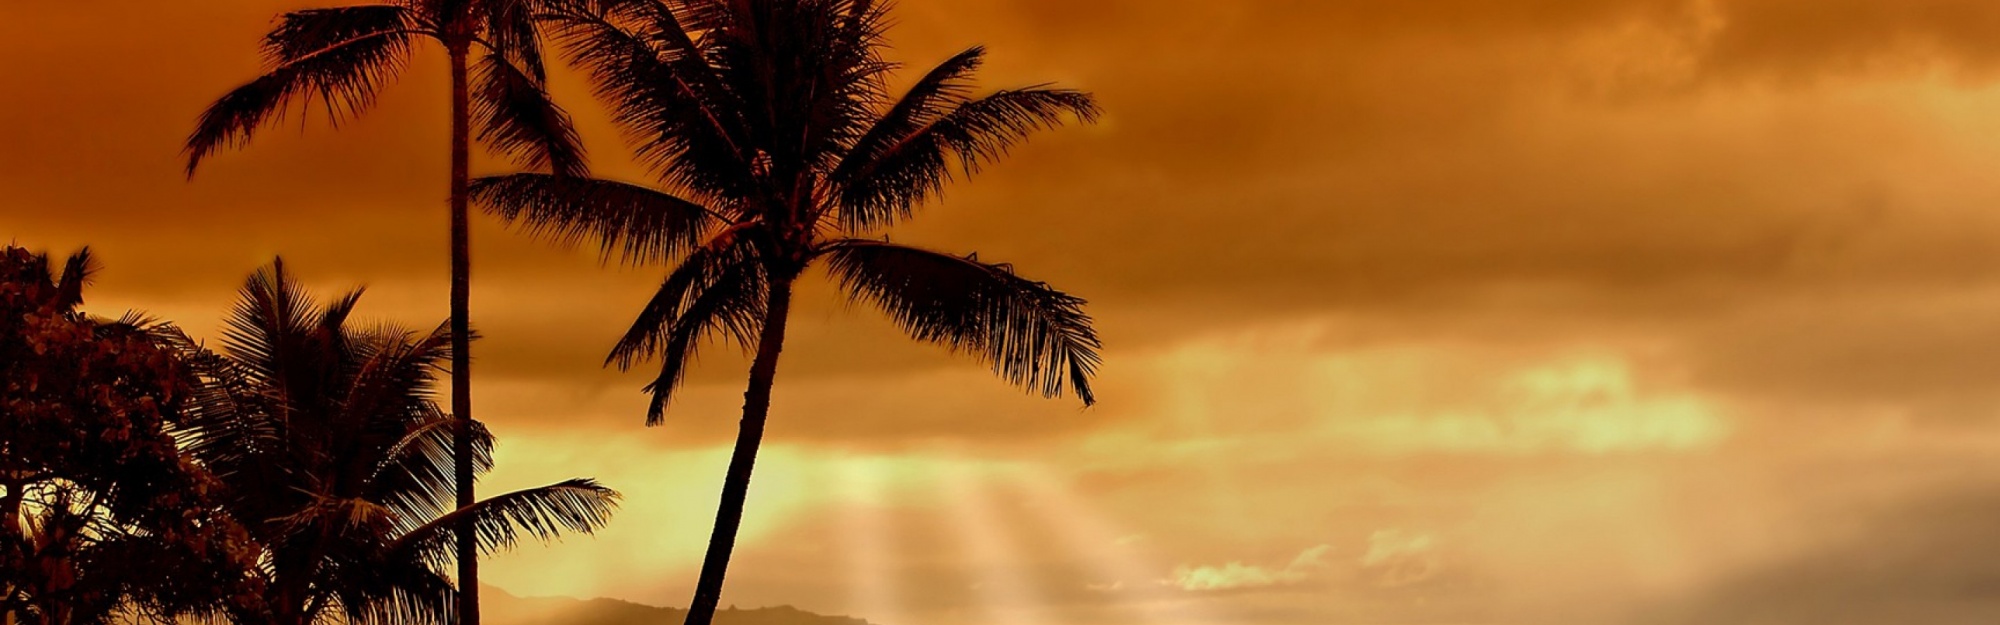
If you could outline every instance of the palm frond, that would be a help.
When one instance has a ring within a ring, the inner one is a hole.
[[[877,161],[900,142],[969,99],[972,94],[971,76],[983,64],[985,52],[983,47],[976,46],[957,54],[934,68],[921,78],[856,141],[828,178],[837,182],[852,179],[857,171],[869,163]]]
[[[432,410],[428,417],[385,451],[367,481],[369,494],[400,514],[399,532],[413,531],[423,520],[439,517],[453,508],[456,482],[453,470],[455,433],[460,421],[442,411]],[[486,473],[493,465],[493,436],[483,423],[473,420],[472,457],[475,473]]]
[[[259,270],[246,280],[239,292],[238,302],[224,321],[223,346],[230,357],[266,379],[276,377],[278,365],[290,353],[304,349],[303,338],[310,333],[310,327],[322,314],[303,289],[285,270],[281,257],[268,268]]]
[[[358,497],[334,497],[312,492],[310,504],[290,514],[270,520],[283,534],[310,536],[331,536],[339,534],[373,535],[386,533],[396,525],[395,512],[381,503]]]
[[[489,498],[439,517],[400,537],[388,550],[396,560],[403,555],[438,566],[451,561],[454,533],[463,519],[470,518],[481,552],[488,555],[513,548],[523,535],[546,541],[558,539],[565,533],[593,533],[604,525],[618,505],[619,493],[588,479],[579,478],[542,487],[517,491]]]
[[[679,387],[702,342],[718,333],[746,351],[753,345],[765,314],[768,278],[752,244],[739,240],[736,231],[730,231],[688,256],[668,277],[610,353],[606,360],[625,370],[646,356],[658,359],[661,371],[643,390],[651,395],[647,419],[648,426],[660,425],[673,392]]]
[[[345,622],[355,625],[448,625],[455,622],[456,590],[451,581],[426,563],[382,558],[377,554],[344,555],[329,563],[329,583],[324,586],[325,592],[334,596]]]
[[[511,156],[520,164],[531,169],[546,169],[561,176],[580,177],[587,174],[581,141],[567,113],[553,101],[544,81],[527,72],[496,50],[485,55],[475,68],[477,88],[472,109],[473,121],[478,129],[478,139],[492,149]]]
[[[457,423],[437,407],[431,390],[452,353],[448,324],[442,324],[426,335],[417,336],[392,327],[358,335],[360,345],[353,354],[350,374],[334,404],[341,437],[349,447],[338,461],[366,464],[365,470],[347,469],[341,473],[363,475],[353,488],[361,495],[380,501],[397,513],[401,530],[447,511],[455,491],[452,471],[451,424]],[[474,431],[473,467],[481,472],[491,467],[491,440],[481,426]]]
[[[744,114],[753,146],[768,156],[768,180],[781,184],[831,169],[848,146],[865,133],[875,116],[874,106],[886,97],[886,75],[893,66],[880,55],[886,14],[875,3],[846,0],[807,0],[782,3],[753,3],[733,8],[727,26],[707,32],[704,41],[712,41],[709,61],[725,82],[748,103]],[[800,191],[774,186],[770,190],[782,195],[801,195]]]
[[[419,29],[419,23],[415,15],[406,7],[388,3],[298,10],[281,15],[277,25],[265,36],[261,47],[264,58],[270,66],[277,67],[319,54],[359,38],[387,31]]]
[[[60,310],[72,310],[84,303],[82,290],[102,267],[94,258],[89,248],[84,246],[68,258],[61,273],[55,283],[56,297],[55,307]]]
[[[671,7],[649,0],[597,0],[564,4],[546,18],[554,39],[562,43],[571,62],[588,73],[598,98],[610,107],[613,118],[636,149],[638,158],[671,184],[706,198],[743,198],[752,191],[754,153],[748,145],[737,98],[707,64],[706,53]],[[692,16],[695,7],[683,7]]]
[[[263,124],[282,118],[289,107],[321,103],[336,124],[363,113],[374,102],[378,89],[400,73],[407,61],[414,38],[423,34],[407,9],[393,5],[366,6],[288,12],[265,40],[266,55],[275,63],[266,74],[222,96],[201,115],[184,148],[187,175],[192,176],[202,160],[224,147],[244,145]]]
[[[1099,362],[1100,342],[1083,307],[1086,301],[1014,274],[1010,265],[982,263],[976,260],[879,241],[850,239],[832,243],[823,251],[833,273],[852,298],[872,301],[917,339],[976,354],[1008,381],[1053,398],[1068,388],[1089,406],[1095,399],[1089,384]]]
[[[567,246],[594,239],[608,256],[614,252],[633,264],[669,262],[692,248],[705,231],[720,224],[700,205],[666,193],[636,185],[600,179],[574,178],[541,174],[516,174],[475,179],[469,193],[485,210],[532,234]]]
[[[1037,131],[1059,126],[1067,116],[1093,122],[1100,112],[1091,96],[1081,91],[1038,88],[1000,91],[986,97],[957,104],[928,123],[900,135],[882,148],[870,148],[873,154],[856,153],[860,160],[842,163],[839,185],[840,222],[852,232],[883,226],[910,214],[917,206],[942,192],[946,184],[953,180],[953,162],[968,177],[985,165],[1004,156],[1009,149]],[[949,95],[933,96],[933,102],[948,100]],[[884,122],[908,123],[885,118]]]
[[[483,29],[491,51],[500,54],[511,64],[536,83],[545,83],[547,73],[537,15],[542,6],[550,4],[552,0],[486,0],[481,12],[486,22]]]
[[[185,450],[225,482],[247,485],[249,480],[275,480],[281,472],[264,463],[275,450],[283,448],[285,443],[273,415],[280,410],[271,405],[271,397],[259,391],[255,376],[247,367],[213,352],[176,330],[168,342],[197,380],[194,391],[185,406],[174,434]]]

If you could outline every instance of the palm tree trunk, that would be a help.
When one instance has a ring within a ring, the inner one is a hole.
[[[452,353],[452,409],[457,425],[454,435],[454,470],[457,508],[469,508],[475,501],[472,450],[473,419],[470,382],[469,309],[469,155],[470,151],[468,65],[469,41],[456,41],[448,46],[451,64],[452,150],[450,191],[451,265],[450,305]],[[455,531],[458,572],[458,615],[460,625],[479,625],[478,553],[472,519],[468,516]]]
[[[739,431],[727,473],[716,521],[685,625],[709,625],[720,599],[725,575],[741,520],[756,457],[762,438],[787,322],[793,277],[774,277],[770,286],[766,319],[759,338],[757,353],[751,369]]]

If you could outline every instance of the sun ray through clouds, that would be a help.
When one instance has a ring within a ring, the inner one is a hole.
[[[988,625],[1053,625],[1042,610],[1045,598],[1038,593],[1027,576],[1026,563],[1022,561],[1014,532],[1001,524],[988,482],[992,477],[976,461],[960,453],[948,453],[940,468],[940,485],[962,548],[966,555],[962,565],[974,580],[971,588]]]
[[[868,458],[845,458],[837,461],[840,479],[839,548],[847,570],[849,601],[859,613],[878,625],[908,625],[913,622],[906,617],[899,577],[891,558],[901,550],[896,538],[898,529],[890,510],[892,506],[885,466]]]
[[[1087,582],[1086,590],[1105,595],[1117,606],[1117,612],[1135,617],[1131,622],[1147,625],[1188,625],[1213,622],[1198,607],[1169,591],[1168,586],[1157,581],[1166,571],[1147,554],[1144,535],[1123,531],[1102,510],[1079,495],[1054,471],[1044,466],[1026,465],[1011,473],[1007,485],[1025,499],[1036,503],[1032,507],[1046,527],[1052,528],[1067,554],[1081,562],[1092,579]]]

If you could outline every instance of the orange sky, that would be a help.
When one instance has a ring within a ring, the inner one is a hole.
[[[1108,345],[1098,408],[1025,397],[973,364],[908,342],[869,309],[848,309],[827,289],[807,290],[785,357],[771,427],[725,604],[794,606],[894,625],[1103,625],[1388,623],[1623,624],[1981,622],[2000,609],[1994,527],[2000,527],[2000,387],[2000,179],[2000,5],[1986,0],[1260,0],[1246,3],[1148,0],[905,0],[893,35],[898,59],[927,64],[974,43],[990,46],[989,87],[1052,81],[1097,92],[1109,114],[1099,126],[1050,133],[928,210],[902,237],[1000,260],[1088,299]],[[324,290],[367,283],[364,314],[426,327],[444,318],[445,136],[442,57],[423,55],[370,116],[339,131],[296,118],[183,181],[177,147],[207,102],[257,72],[256,37],[290,1],[0,3],[0,237],[60,253],[90,243],[107,265],[88,307],[103,314],[140,307],[208,337],[245,274],[276,254]],[[644,376],[599,370],[602,355],[659,280],[659,270],[601,266],[590,251],[549,249],[485,223],[474,233],[479,415],[503,437],[495,489],[588,474],[626,492],[628,505],[604,535],[498,558],[487,580],[520,595],[612,596],[665,606],[685,603],[713,509],[744,371],[738,358],[709,357],[663,428],[642,429]],[[580,118],[599,173],[638,176],[581,83],[564,74],[557,89]]]

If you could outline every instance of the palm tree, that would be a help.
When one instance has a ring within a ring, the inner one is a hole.
[[[938,196],[957,170],[969,175],[1036,131],[1057,126],[1070,117],[1093,121],[1099,112],[1088,93],[1042,87],[1002,90],[975,98],[971,77],[983,58],[982,48],[968,49],[936,67],[898,98],[884,86],[894,65],[883,60],[885,6],[865,0],[580,0],[550,15],[549,28],[593,79],[596,90],[663,187],[528,173],[477,179],[471,193],[489,210],[528,231],[561,241],[591,240],[632,262],[674,264],[661,287],[606,360],[627,368],[648,357],[660,361],[647,420],[656,425],[700,342],[719,335],[754,353],[740,426],[715,525],[687,622],[706,625],[717,606],[768,412],[795,281],[814,264],[824,264],[851,297],[878,305],[915,338],[976,355],[1009,381],[1054,397],[1068,388],[1088,404],[1100,345],[1080,299],[1014,273],[1011,266],[891,243],[879,234]]]
[[[453,623],[455,588],[445,572],[455,557],[453,539],[464,527],[484,552],[510,547],[524,534],[547,540],[566,532],[590,533],[604,525],[618,494],[585,478],[454,506],[454,458],[470,457],[481,472],[491,467],[491,437],[475,427],[471,455],[462,457],[453,450],[457,421],[438,407],[430,390],[452,353],[445,327],[421,334],[386,326],[356,330],[348,320],[361,294],[357,289],[320,305],[288,275],[281,262],[250,277],[227,321],[220,354],[183,339],[183,349],[201,381],[184,434],[188,451],[224,483],[223,507],[244,527],[255,549],[254,579],[265,591],[229,606],[237,624],[308,625],[332,616],[367,625]]]
[[[559,174],[583,175],[583,150],[566,114],[547,94],[545,67],[534,16],[546,0],[392,0],[382,3],[297,11],[285,14],[265,38],[263,50],[269,71],[223,96],[202,114],[185,147],[190,178],[203,160],[225,146],[242,146],[259,128],[282,117],[290,107],[310,108],[317,100],[336,123],[363,113],[374,101],[378,88],[397,77],[419,40],[434,40],[448,53],[451,87],[450,257],[451,261],[450,307],[453,351],[452,410],[462,427],[455,444],[458,506],[470,505],[474,497],[470,456],[471,426],[469,295],[470,270],[467,195],[471,126],[477,122],[480,140],[533,168],[546,167]],[[458,544],[464,623],[477,625],[477,563],[469,537]],[[484,50],[475,68],[470,60],[475,49]]]

